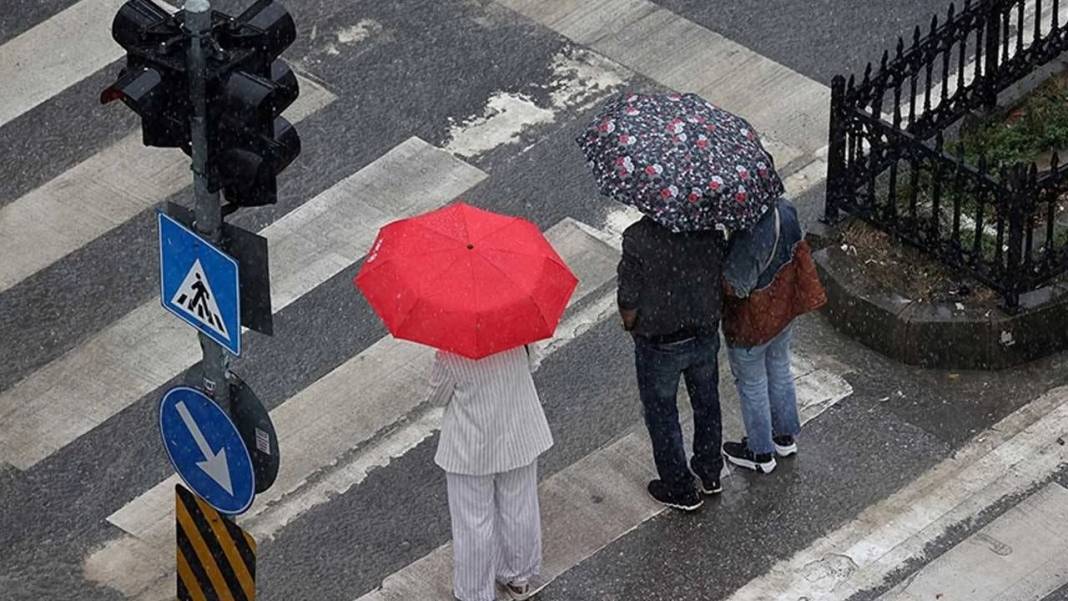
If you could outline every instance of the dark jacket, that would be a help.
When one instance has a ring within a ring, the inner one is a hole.
[[[637,320],[632,333],[660,342],[670,342],[697,335],[717,336],[721,311],[722,296],[721,267],[724,243],[722,234],[713,231],[673,233],[646,216],[625,230],[622,243],[622,257],[618,267],[618,305],[623,310],[637,309]]]

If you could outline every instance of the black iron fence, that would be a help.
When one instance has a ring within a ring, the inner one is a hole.
[[[935,16],[926,35],[916,28],[909,46],[900,38],[893,54],[886,52],[875,71],[870,63],[861,79],[836,77],[832,84],[826,218],[833,222],[845,211],[931,254],[948,265],[964,270],[1002,294],[1008,307],[1018,307],[1020,293],[1039,288],[1068,270],[1068,221],[1063,214],[1061,196],[1068,191],[1068,170],[1054,154],[1049,168],[1040,171],[1036,165],[988,168],[984,159],[970,164],[959,145],[947,149],[943,132],[972,111],[992,108],[1001,92],[1068,50],[1068,22],[1061,22],[1059,0],[983,0],[966,3],[958,13],[952,5],[943,23]]]

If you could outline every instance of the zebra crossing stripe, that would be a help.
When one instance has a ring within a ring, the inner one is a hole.
[[[212,598],[221,601],[253,601],[255,597],[255,542],[253,538],[179,483],[175,488],[175,508],[178,575],[177,574],[178,601],[205,601]]]
[[[178,149],[144,148],[141,131],[137,131],[71,168],[43,185],[0,208],[0,257],[0,293],[126,222],[159,202],[191,185],[188,157]],[[335,101],[335,95],[310,79],[298,77],[302,93],[287,112],[287,117],[296,124]]]
[[[543,516],[544,560],[541,578],[551,581],[667,509],[645,493],[646,482],[656,476],[648,435],[643,425],[638,425],[621,439],[588,455],[542,481],[538,489]],[[384,579],[380,587],[359,597],[356,601],[401,601],[417,598],[427,601],[451,601],[452,547],[448,543]],[[794,373],[802,422],[806,423],[836,403],[852,394],[852,388],[840,375],[829,372],[830,361],[822,358],[804,358],[802,349],[795,349]],[[740,406],[734,386],[721,387],[724,435],[742,432]],[[692,412],[688,408],[679,412],[685,436],[692,440]],[[720,355],[720,382],[728,382],[729,367],[725,356]],[[685,386],[680,388],[679,407],[689,407]],[[823,384],[817,384],[812,379],[815,374]],[[590,502],[592,495],[598,498],[597,503]]]
[[[6,425],[0,433],[0,460],[22,470],[28,469],[192,366],[201,356],[196,339],[181,321],[169,318],[157,301],[143,304],[70,351],[0,393],[0,418]],[[379,227],[395,219],[433,209],[458,196],[486,177],[486,173],[414,136],[259,232],[269,240],[272,306],[276,313],[358,260],[373,241]]]
[[[123,56],[125,50],[112,39],[109,21],[126,0],[82,0],[18,36],[0,47],[0,81],[4,82],[4,93],[0,98],[0,127],[13,120]],[[164,2],[156,2],[171,13],[176,9]]]
[[[406,453],[440,428],[442,409],[435,406],[420,414],[433,350],[386,336],[272,410],[271,417],[278,427],[280,453],[284,457],[275,486],[258,496],[256,504],[242,518],[248,529],[261,539],[270,538],[307,511],[358,484],[371,471]],[[91,577],[140,600],[158,598],[138,592],[151,585],[145,576],[157,569],[142,560],[161,551],[171,537],[167,503],[178,477],[172,477],[153,487],[108,517],[108,521],[127,533],[86,559],[86,569]],[[576,322],[587,322],[586,300],[614,277],[619,251],[588,231],[593,229],[567,217],[544,233],[580,280],[567,312],[559,330],[563,337],[580,328]],[[348,451],[369,441],[407,417],[408,425],[352,455]],[[124,566],[119,573],[98,574],[96,566]],[[563,345],[550,343],[538,356],[543,358]],[[352,390],[361,391],[355,405]]]
[[[707,100],[744,116],[760,130],[762,140],[780,168],[811,155],[828,142],[829,88],[745,47],[657,5],[649,0],[495,0],[500,4],[555,31],[617,63],[672,89],[698,93]]]

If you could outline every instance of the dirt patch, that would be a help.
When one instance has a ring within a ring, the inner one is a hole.
[[[1000,310],[1001,297],[998,293],[969,276],[943,265],[917,249],[893,240],[891,236],[859,220],[852,220],[839,231],[835,244],[854,259],[858,268],[863,270],[873,288],[888,296],[898,295],[912,301],[959,304],[967,308],[986,310]]]

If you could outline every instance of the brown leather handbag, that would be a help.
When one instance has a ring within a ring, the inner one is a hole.
[[[826,293],[819,278],[809,245],[803,238],[794,247],[791,260],[780,269],[771,283],[764,288],[755,291],[747,298],[737,298],[728,284],[724,283],[725,291],[723,330],[728,344],[733,347],[753,347],[769,342],[785,329],[797,316],[819,309],[827,302]],[[777,227],[776,246],[771,252],[774,257],[778,243],[778,231]]]

